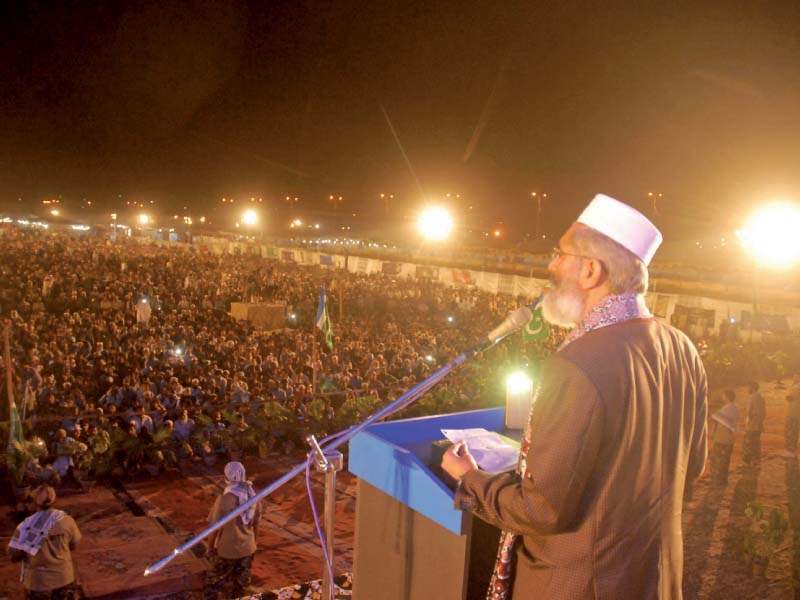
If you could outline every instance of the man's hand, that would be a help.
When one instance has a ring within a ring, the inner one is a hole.
[[[445,451],[441,465],[442,469],[455,479],[459,480],[465,473],[478,468],[476,461],[469,452],[465,441],[461,441],[453,445]]]

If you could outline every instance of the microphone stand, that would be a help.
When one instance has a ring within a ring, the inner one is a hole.
[[[455,367],[503,339],[487,340],[467,350],[388,405],[367,418],[362,422],[327,438],[330,442],[326,444],[326,439],[319,444],[323,452],[334,450],[348,441],[369,426],[395,413],[411,404],[439,382]],[[160,570],[175,558],[238,516],[259,501],[278,489],[299,474],[305,471],[308,460],[316,460],[312,450],[307,461],[300,463],[257,494],[252,498],[205,529],[161,559],[144,570],[144,577]],[[323,542],[323,553],[325,553],[325,546]]]

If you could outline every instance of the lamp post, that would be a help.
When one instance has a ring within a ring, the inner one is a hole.
[[[546,193],[531,192],[531,197],[536,201],[537,205],[536,219],[535,232],[535,237],[537,240],[540,239],[540,231],[542,208],[542,203],[547,197]]]

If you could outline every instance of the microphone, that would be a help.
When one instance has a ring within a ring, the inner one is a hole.
[[[529,323],[533,318],[533,314],[543,300],[543,293],[528,305],[523,306],[510,313],[502,323],[488,333],[487,337],[490,343],[496,343],[508,335],[520,329]]]

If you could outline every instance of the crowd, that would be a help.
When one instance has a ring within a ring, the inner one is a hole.
[[[112,244],[102,239],[7,229],[0,245],[0,314],[9,321],[15,395],[25,427],[24,469],[18,483],[75,481],[74,470],[123,475],[143,469],[171,468],[192,457],[213,461],[220,453],[235,458],[243,452],[269,452],[276,446],[290,452],[305,431],[332,432],[367,416],[471,345],[516,307],[516,300],[467,289],[450,289],[438,284],[298,266],[241,254],[216,256],[185,248],[161,248],[129,242]],[[493,349],[459,370],[406,414],[469,408],[502,403],[502,390],[495,373],[506,363],[531,363],[556,342],[526,347],[517,341]],[[290,318],[283,329],[266,333],[228,316],[232,301],[286,302]],[[322,284],[327,285],[335,336],[330,349],[312,327]]]
[[[211,255],[190,247],[157,247],[133,242],[7,229],[0,236],[0,310],[10,342],[11,387],[18,404],[24,437],[12,441],[6,464],[29,516],[19,527],[10,548],[33,555],[28,533],[63,522],[75,542],[81,537],[53,506],[56,486],[66,483],[80,487],[83,475],[122,477],[180,467],[187,459],[215,463],[220,455],[226,457],[226,490],[214,507],[215,518],[252,497],[253,491],[238,460],[245,453],[293,452],[309,431],[322,436],[364,419],[482,338],[523,300],[466,288],[448,288],[437,283],[295,265],[244,254]],[[518,335],[469,361],[399,417],[501,405],[504,395],[503,373],[515,366],[535,366],[563,341],[565,332],[555,328],[546,340],[526,345]],[[241,551],[231,552],[224,533],[210,542],[214,567],[207,577],[208,597],[215,597],[218,584],[232,577],[244,590],[254,547],[254,511],[233,522],[247,542]],[[712,483],[726,483],[734,437],[740,420],[734,392],[727,389],[722,408],[712,414]],[[709,364],[712,385],[728,384],[736,357],[751,351],[734,340],[711,338],[697,342]],[[229,316],[232,302],[284,302],[288,319],[282,329],[265,331]],[[765,411],[757,382],[748,386],[744,461],[758,462]],[[800,415],[800,379],[796,378],[787,399],[786,456],[796,457]],[[313,325],[321,286],[327,287],[335,334],[329,347]],[[781,376],[794,369],[795,353],[778,350],[762,366]],[[46,584],[67,590],[73,576],[65,571],[64,578]],[[27,507],[23,490],[37,484]]]

